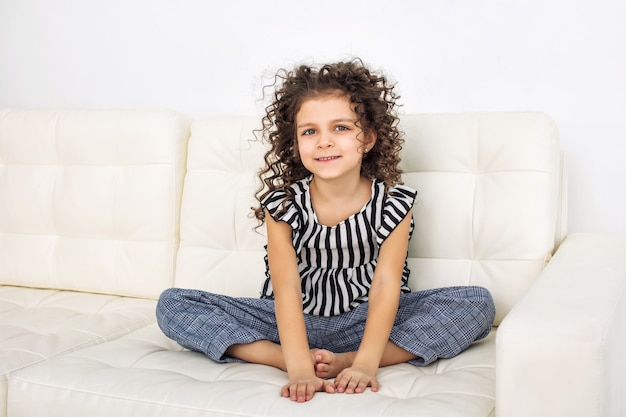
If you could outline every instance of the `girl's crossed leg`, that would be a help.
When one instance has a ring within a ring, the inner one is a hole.
[[[235,344],[229,347],[226,351],[227,356],[248,362],[272,366],[287,372],[282,350],[280,345],[266,340],[260,340],[247,344]],[[326,379],[334,378],[342,371],[351,366],[357,353],[356,351],[346,352],[333,352],[329,350],[320,348],[312,348],[311,354],[317,376]],[[406,362],[416,359],[416,355],[410,353],[391,342],[388,342],[379,366],[383,367]]]
[[[275,319],[273,299],[234,298],[195,290],[169,289],[162,294],[157,309],[158,324],[166,335],[188,349],[202,352],[212,359],[219,362],[244,361],[269,365],[285,370]],[[490,293],[482,287],[449,287],[438,289],[428,290],[402,295],[392,333],[379,366],[385,366],[406,362],[421,366],[429,364],[439,358],[448,358],[457,355],[475,341],[488,335],[496,312]],[[319,347],[311,350],[316,375],[321,378],[334,378],[343,370],[351,366],[363,334],[367,312],[367,303],[363,303],[350,312],[338,316],[326,317],[304,315],[310,345]]]

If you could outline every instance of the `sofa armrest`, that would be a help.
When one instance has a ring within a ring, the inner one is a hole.
[[[626,236],[591,234],[575,234],[567,237],[533,286],[502,322],[497,332],[496,379],[496,416],[501,417],[527,417],[626,416],[626,397],[622,391],[626,383],[626,278]]]

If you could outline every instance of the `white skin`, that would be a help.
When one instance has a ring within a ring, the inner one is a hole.
[[[275,298],[276,314],[281,345],[264,340],[247,344],[234,345],[226,351],[228,355],[250,362],[267,364],[287,371],[290,382],[281,389],[281,395],[297,402],[309,401],[316,392],[362,393],[368,387],[377,392],[380,387],[376,377],[379,367],[405,362],[416,357],[388,340],[398,306],[404,257],[407,250],[410,225],[410,212],[382,244],[369,295],[369,310],[364,334],[357,352],[337,353],[309,347],[303,318],[300,280],[295,252],[291,239],[291,227],[284,222],[276,221],[266,212],[266,221],[268,240],[268,258]],[[357,117],[349,100],[345,96],[327,95],[305,100],[296,116],[298,155],[303,164],[313,175],[310,187],[311,200],[319,222],[328,226],[334,226],[359,211],[371,197],[371,180],[361,177],[360,172],[363,155],[376,144],[376,134],[366,135],[356,123]]]

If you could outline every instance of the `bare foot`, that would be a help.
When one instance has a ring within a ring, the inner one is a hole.
[[[315,371],[317,377],[327,379],[336,377],[342,370],[351,366],[354,358],[354,353],[336,353],[323,349],[318,349],[313,352],[315,361]]]

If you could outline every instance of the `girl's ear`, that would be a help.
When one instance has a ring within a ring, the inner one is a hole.
[[[365,153],[369,152],[374,146],[377,140],[377,136],[376,132],[372,131],[373,132],[370,132],[366,135],[364,144],[365,148]]]

